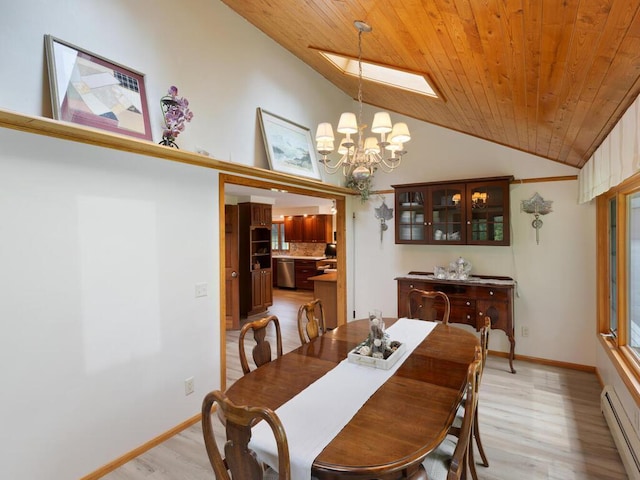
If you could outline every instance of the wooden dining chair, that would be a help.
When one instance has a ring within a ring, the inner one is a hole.
[[[298,329],[300,340],[303,345],[323,334],[327,332],[323,307],[320,299],[316,299],[305,304],[301,305],[298,311],[297,320]]]
[[[276,413],[269,408],[250,406],[239,406],[230,401],[223,392],[218,390],[207,393],[202,404],[202,424],[204,440],[207,454],[217,480],[263,480],[269,478],[281,480],[291,480],[289,450],[286,434],[281,422]],[[251,436],[251,428],[260,420],[265,421],[272,429],[276,442],[278,454],[278,473],[270,469],[266,472],[261,462],[257,460],[255,453],[248,446]],[[226,431],[226,442],[224,446],[224,458],[217,444],[213,427],[212,412],[213,404],[217,404],[217,412]]]
[[[472,443],[475,442],[482,460],[482,465],[488,467],[489,463],[482,444],[480,435],[478,414],[479,396],[479,391],[488,353],[489,336],[491,328],[491,319],[485,316],[485,324],[480,332],[481,365],[479,372],[477,385],[478,395],[476,402],[476,408],[474,414],[474,419],[472,429],[469,457],[470,456],[469,464],[470,470],[473,480],[478,480],[475,466],[474,453]],[[455,419],[449,433],[458,435],[465,415],[465,398],[458,408]]]
[[[438,291],[429,291],[414,288],[410,290],[407,297],[408,299],[408,309],[407,309],[409,318],[412,318],[428,320],[436,320],[436,313],[433,307],[434,300],[437,298],[441,298],[444,303],[444,312],[442,320],[443,325],[448,323],[451,309],[450,305],[450,301],[448,297],[444,292]]]
[[[439,446],[426,457],[422,464],[427,474],[427,478],[431,480],[457,480],[466,479],[470,464],[471,436],[473,428],[474,416],[478,395],[478,390],[477,386],[481,367],[481,348],[477,347],[476,359],[471,364],[467,372],[467,383],[465,391],[465,412],[458,436],[448,435]]]
[[[253,348],[252,355],[255,365],[258,367],[272,360],[271,346],[266,337],[267,329],[271,323],[274,325],[276,338],[276,358],[283,355],[282,339],[280,325],[278,318],[274,315],[269,316],[246,324],[242,327],[239,337],[239,354],[241,366],[244,374],[250,373],[250,369],[245,350],[245,337],[248,331],[252,330],[256,344]]]
[[[482,363],[477,388],[479,390],[484,370],[486,365],[486,361],[488,353],[489,337],[491,329],[491,321],[490,317],[485,317],[485,324],[480,332],[480,341],[482,352]],[[481,457],[483,466],[488,467],[489,463],[482,444],[480,434],[478,416],[478,411],[479,397],[476,402],[476,409],[474,413],[474,417],[472,439],[475,442]],[[475,464],[472,461],[471,470],[474,480],[477,480],[477,475],[475,471]]]

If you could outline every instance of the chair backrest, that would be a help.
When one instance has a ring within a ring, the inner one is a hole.
[[[480,344],[482,351],[482,371],[486,363],[486,360],[488,353],[489,337],[491,329],[491,320],[489,316],[485,316],[485,324],[480,331]]]
[[[466,473],[469,457],[469,448],[471,448],[471,437],[475,412],[477,406],[479,377],[482,366],[482,352],[481,347],[477,346],[475,359],[469,367],[467,374],[467,383],[466,390],[465,411],[456,446],[451,461],[447,477],[447,480],[460,480]]]
[[[242,327],[239,338],[239,354],[241,366],[244,374],[249,373],[250,369],[245,351],[244,345],[245,335],[251,329],[256,343],[252,351],[252,356],[256,366],[260,366],[272,360],[271,353],[271,345],[266,338],[267,328],[271,323],[275,326],[277,357],[281,357],[283,354],[282,340],[279,319],[274,315],[269,316],[246,324]]]
[[[217,390],[211,392],[205,396],[202,406],[202,423],[204,440],[207,453],[217,480],[262,480],[264,474],[262,465],[256,457],[255,452],[248,448],[248,444],[251,437],[251,427],[260,420],[264,420],[271,428],[275,436],[278,452],[278,480],[290,480],[290,462],[287,438],[283,427],[277,415],[270,409],[262,407],[238,406],[229,400],[223,392]],[[215,437],[211,412],[214,404],[217,404],[218,415],[226,429],[226,442],[224,446],[224,457],[218,447]]]
[[[307,343],[326,332],[326,326],[323,306],[320,299],[316,299],[300,306],[298,313],[297,320],[299,336],[302,344]]]
[[[442,323],[447,324],[449,320],[450,312],[450,301],[447,295],[440,291],[429,291],[418,289],[411,289],[408,294],[408,309],[407,309],[409,318],[419,318],[429,320],[436,320],[432,312],[434,310],[432,307],[434,299],[441,298],[444,302],[444,312],[442,320]]]

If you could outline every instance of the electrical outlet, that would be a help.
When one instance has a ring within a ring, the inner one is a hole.
[[[184,384],[185,390],[185,396],[194,393],[194,377],[190,377],[185,380]]]
[[[529,335],[529,330],[528,326],[521,326],[521,336],[524,337],[528,337]]]
[[[195,285],[195,296],[196,298],[200,297],[204,297],[208,296],[208,287],[207,283],[198,283],[196,284]]]

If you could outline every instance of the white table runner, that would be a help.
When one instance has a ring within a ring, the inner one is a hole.
[[[287,434],[291,464],[291,478],[298,480],[311,479],[311,464],[329,442],[334,438],[359,410],[364,403],[387,381],[417,346],[421,343],[437,324],[432,322],[402,318],[387,329],[391,339],[404,343],[407,349],[402,358],[388,371],[351,363],[346,359],[326,374],[276,410]],[[277,448],[273,434],[266,422],[260,422],[253,430],[250,446],[261,460],[277,470]]]

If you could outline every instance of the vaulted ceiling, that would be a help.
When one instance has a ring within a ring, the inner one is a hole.
[[[354,26],[354,20],[366,21],[374,30],[362,36],[362,60],[426,75],[442,96],[436,99],[364,81],[363,102],[579,168],[583,166],[640,91],[640,0],[228,0],[222,0],[232,9],[349,95],[357,98],[358,78],[345,76],[321,57],[318,49],[358,58],[358,32]]]

